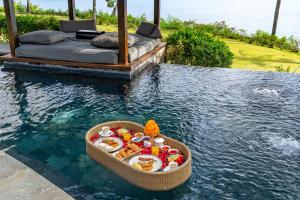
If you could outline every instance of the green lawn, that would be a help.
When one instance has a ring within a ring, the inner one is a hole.
[[[294,53],[277,49],[268,48],[249,44],[241,42],[234,40],[226,39],[222,39],[227,43],[231,50],[234,54],[234,60],[232,66],[232,68],[246,69],[250,70],[269,71],[275,71],[275,66],[283,66],[284,68],[291,67],[291,71],[293,72],[296,70],[297,73],[300,73],[300,68],[298,71],[297,68],[300,67],[300,53]]]
[[[234,68],[245,69],[249,70],[270,71],[276,71],[275,66],[281,66],[284,68],[291,67],[292,72],[296,70],[297,73],[300,73],[300,69],[296,69],[300,66],[300,53],[294,53],[277,49],[268,48],[249,44],[241,42],[234,40],[220,38],[224,40],[230,48],[234,55],[234,59],[233,63],[231,67]],[[117,31],[117,25],[101,25],[97,28],[108,31]],[[167,30],[168,31],[162,30],[163,36],[166,37],[173,31]],[[136,30],[133,29],[129,29],[129,32],[132,33]]]

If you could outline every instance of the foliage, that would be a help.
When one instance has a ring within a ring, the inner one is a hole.
[[[233,55],[230,51],[228,46],[223,42],[202,31],[198,30],[193,27],[185,27],[175,32],[168,37],[167,40],[168,45],[167,50],[167,60],[169,63],[178,64],[197,65],[209,67],[229,67],[232,63],[233,59]]]
[[[46,30],[44,29],[53,30],[59,30],[59,22],[58,18],[53,17],[49,16],[45,16],[27,15],[17,15],[16,18],[18,29],[18,33],[21,34],[38,30]],[[0,37],[2,41],[7,41],[8,39],[7,33],[8,29],[7,28],[6,19],[4,15],[0,15]]]
[[[116,0],[105,0],[107,4],[107,7],[112,8],[114,8],[116,5]]]
[[[284,67],[280,65],[281,66],[275,66],[275,70],[278,72],[285,72],[290,73],[291,71],[291,67],[289,66],[288,65],[285,69]]]
[[[277,48],[287,50],[289,50],[293,52],[299,52],[299,45],[300,45],[299,41],[292,36],[288,38],[275,36],[263,31],[259,30],[256,33],[252,34],[248,34],[245,30],[241,29],[237,29],[229,27],[223,20],[222,22],[218,22],[213,24],[198,24],[194,23],[193,26],[202,31],[207,32],[215,36],[226,38],[233,39],[245,42],[250,44],[254,44],[259,46],[263,46],[271,48]]]

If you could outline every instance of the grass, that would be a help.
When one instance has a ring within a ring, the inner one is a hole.
[[[234,60],[231,68],[244,69],[248,70],[263,71],[276,71],[275,66],[281,66],[284,68],[291,67],[291,72],[295,72],[300,73],[300,69],[297,68],[300,67],[300,53],[294,53],[278,49],[263,47],[249,44],[244,42],[240,42],[235,40],[220,38],[223,42],[224,40],[234,54]],[[117,25],[98,25],[98,29],[101,29],[109,32],[112,31],[117,31]],[[174,31],[171,30],[162,30],[162,33],[165,38]],[[134,33],[136,29],[129,29],[129,33]]]
[[[275,49],[252,45],[245,43],[233,40],[227,39],[222,39],[227,43],[234,55],[234,59],[233,63],[231,67],[234,68],[253,70],[260,71],[276,71],[275,66],[281,66],[285,68],[290,67],[292,72],[297,71],[295,72],[300,73],[300,70],[297,69],[300,65],[300,53],[295,53],[284,51],[279,49]]]

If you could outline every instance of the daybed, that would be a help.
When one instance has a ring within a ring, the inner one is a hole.
[[[0,56],[0,61],[4,61],[4,66],[8,68],[20,68],[28,70],[33,70],[46,71],[43,69],[53,69],[52,72],[57,73],[59,67],[60,71],[72,73],[76,71],[81,73],[75,73],[82,75],[88,71],[88,76],[95,74],[98,78],[103,71],[103,77],[108,77],[107,73],[117,74],[122,73],[126,79],[129,79],[146,67],[156,65],[164,59],[165,43],[161,42],[160,37],[153,37],[151,36],[159,33],[160,14],[160,0],[154,0],[154,24],[155,28],[152,32],[150,38],[148,35],[140,34],[138,29],[137,34],[132,35],[128,34],[127,19],[127,0],[117,0],[118,16],[118,33],[117,37],[118,43],[114,44],[113,48],[107,48],[91,45],[90,40],[84,39],[76,39],[73,33],[79,30],[96,30],[96,23],[92,20],[84,21],[76,20],[75,11],[75,0],[68,0],[69,21],[61,22],[61,31],[67,33],[69,37],[54,42],[50,39],[50,43],[38,43],[22,42],[20,35],[18,33],[13,0],[4,0],[4,8],[7,21],[10,46],[10,54],[2,56]],[[133,45],[130,45],[129,37],[140,38]],[[147,28],[143,30],[146,32],[152,30]],[[97,73],[89,73],[94,70]]]
[[[16,57],[34,58],[45,59],[58,60],[80,62],[95,63],[114,64],[118,64],[118,54],[119,50],[115,49],[99,48],[91,45],[90,40],[86,40],[82,39],[76,40],[74,33],[73,36],[69,37],[63,41],[53,44],[44,45],[40,44],[22,44],[16,48]],[[128,61],[131,62],[144,55],[155,48],[160,43],[160,39],[154,39],[143,36],[136,34],[133,35],[139,38],[140,42],[133,46],[128,49]]]

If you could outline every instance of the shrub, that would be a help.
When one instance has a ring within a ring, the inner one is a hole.
[[[48,29],[49,30],[59,30],[59,19],[54,17],[45,16],[25,15],[18,15],[16,18],[18,29],[18,33],[21,34],[38,30]],[[4,15],[0,15],[0,40],[5,41],[9,40],[8,39],[8,35],[7,37],[8,31],[6,21],[6,19]]]
[[[291,67],[289,66],[288,65],[285,69],[284,67],[280,65],[281,66],[275,66],[275,70],[278,72],[285,72],[290,73],[291,71]]]
[[[202,31],[200,31],[192,27],[187,27],[177,31],[169,36],[167,39],[168,48],[167,46],[167,60],[169,63],[178,64],[197,65],[209,67],[230,67],[233,59],[233,55],[230,51],[229,47],[223,42]]]

